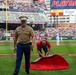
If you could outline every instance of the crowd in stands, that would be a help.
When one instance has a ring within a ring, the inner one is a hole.
[[[5,29],[1,28],[0,31],[0,41],[3,36],[4,38],[5,33]]]
[[[59,32],[60,36],[76,36],[76,27],[62,27],[54,28],[56,27],[52,27],[50,28],[46,28],[46,30],[44,31],[36,31],[36,38],[40,39],[39,36],[45,36],[45,38],[47,33],[47,37],[51,37],[56,36],[57,32],[58,34]]]
[[[5,8],[5,2],[4,4],[3,0],[1,0],[0,3],[0,8]]]
[[[29,0],[9,0],[7,1],[9,9],[20,10],[28,10],[24,8],[31,8],[31,9],[29,10],[34,10],[36,9],[32,9],[32,8],[36,8],[41,10],[44,9],[46,10],[47,9],[45,4],[46,3],[37,1]],[[0,2],[0,6],[7,8],[6,7],[6,0],[1,0]],[[38,9],[38,11],[39,11],[39,10]]]
[[[20,21],[19,18],[20,16],[25,15],[28,17],[28,22],[47,22],[48,20],[45,14],[43,12],[42,14],[36,13],[26,13],[28,12],[24,13],[20,12],[21,13],[12,12],[8,12],[8,16],[7,19],[8,17],[8,22],[13,23],[11,22],[15,23],[13,22],[19,22]],[[6,16],[5,12],[0,12],[0,21],[5,21],[6,20]]]
[[[44,37],[42,36],[48,37],[52,36],[50,37],[56,36],[57,32],[61,33],[60,34],[60,36],[76,36],[76,27],[60,27],[56,28],[52,27],[50,28],[46,28],[46,30],[45,31],[41,31],[39,30],[35,31],[36,37],[36,39],[40,39],[40,36]],[[5,30],[4,29],[0,29],[0,40],[3,36],[4,38],[5,32]],[[10,30],[9,33],[10,33],[10,37],[14,37],[14,30]]]
[[[59,34],[60,32],[60,36],[71,36],[75,35],[76,37],[76,27],[60,27],[56,28],[52,27],[50,28],[46,28],[46,30],[50,37],[51,36],[56,36],[57,31]]]
[[[44,2],[40,2],[36,0],[7,0],[7,5],[8,5],[8,15],[7,15],[8,17],[6,17],[6,12],[5,11],[0,11],[0,21],[5,22],[6,21],[6,18],[7,18],[9,23],[19,23],[19,16],[23,16],[24,15],[28,17],[28,22],[36,22],[37,23],[37,22],[44,22],[44,23],[50,21],[48,20],[48,17],[46,17],[46,14],[44,14],[43,12],[39,12],[39,11],[43,11],[44,9],[47,9],[46,6]],[[0,0],[0,8],[4,7],[6,9],[6,0]],[[30,12],[30,11],[32,11],[32,10],[38,10],[38,12]],[[26,11],[26,10],[29,11],[29,12],[22,12],[22,11]],[[12,12],[13,10],[16,10],[14,12]],[[17,12],[19,10],[19,12]],[[5,7],[4,6],[5,6]],[[28,9],[27,9],[28,8]],[[12,10],[12,11],[11,10]]]

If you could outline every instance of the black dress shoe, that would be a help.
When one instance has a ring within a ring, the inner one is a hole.
[[[29,71],[26,71],[27,74],[30,74]]]
[[[18,75],[18,73],[14,73],[13,75]]]
[[[30,74],[28,71],[27,74]]]

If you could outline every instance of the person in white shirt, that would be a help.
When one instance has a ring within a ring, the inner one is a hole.
[[[57,31],[56,38],[56,45],[58,45],[59,47],[60,43],[59,45],[60,39],[59,41],[60,35]]]

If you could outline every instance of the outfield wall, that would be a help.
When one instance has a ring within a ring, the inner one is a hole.
[[[76,40],[76,36],[60,36],[60,40]],[[52,40],[56,40],[56,36],[55,36],[50,39]]]
[[[60,40],[76,40],[76,36],[60,36]],[[47,38],[47,40],[56,40],[56,36],[52,37],[47,37],[49,38],[45,37],[43,38]],[[7,40],[13,40],[13,38],[8,37]],[[1,40],[6,40],[6,37],[4,37],[0,39]]]

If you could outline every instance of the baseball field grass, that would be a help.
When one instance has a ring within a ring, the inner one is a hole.
[[[51,41],[53,42],[49,41],[51,42],[51,47],[52,45],[51,49],[50,54],[61,54],[69,64],[70,66],[70,68],[62,70],[56,70],[44,71],[30,70],[30,75],[76,75],[76,41],[75,40],[73,41],[63,41],[63,43],[60,43],[60,46],[56,46],[56,45],[55,41]],[[16,57],[15,55],[11,56],[9,55],[11,54],[15,54],[13,51],[13,43],[10,43],[6,42],[8,43],[2,42],[4,43],[0,43],[0,75],[13,75],[13,72],[15,67],[15,63]],[[32,54],[31,57],[31,61],[33,61],[37,59],[38,58],[40,58],[36,55],[35,57],[33,54],[37,54],[36,46],[31,53]],[[26,75],[25,72],[24,68],[21,67],[24,65],[24,56],[23,58],[20,70],[19,75]],[[7,53],[8,55],[9,56],[6,55]]]

